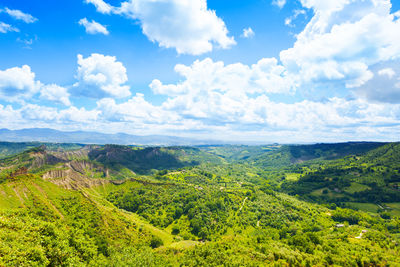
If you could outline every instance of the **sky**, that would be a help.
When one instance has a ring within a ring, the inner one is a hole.
[[[31,128],[49,128],[66,131],[93,131],[105,133],[124,133],[140,135],[168,135],[206,139],[290,143],[358,141],[400,141],[400,1],[380,0],[116,0],[77,0],[63,1],[41,0],[1,0],[0,5],[0,128],[16,129]]]

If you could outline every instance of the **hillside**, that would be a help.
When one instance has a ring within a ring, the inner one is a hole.
[[[231,162],[250,162],[261,167],[280,167],[304,162],[312,160],[329,160],[341,158],[350,155],[356,155],[361,154],[385,145],[385,143],[363,142],[347,142],[349,143],[326,144],[302,145],[277,145],[279,144],[260,146],[202,146],[201,148],[208,152],[219,156]]]
[[[56,151],[57,150],[75,150],[80,148],[84,146],[83,145],[77,144],[55,143],[51,143],[29,142],[16,143],[10,142],[0,142],[0,159],[8,157],[19,153],[24,151],[28,149],[34,148],[43,145],[45,145],[47,149]]]
[[[284,191],[294,194],[298,194],[306,198],[320,202],[333,203],[340,205],[362,208],[363,206],[368,207],[373,210],[382,212],[386,211],[397,210],[396,203],[400,202],[400,175],[399,171],[400,147],[400,143],[390,143],[357,156],[349,156],[341,159],[320,163],[305,165],[293,171],[298,173],[299,177],[298,181],[287,181],[282,184]],[[375,204],[375,208],[372,207],[371,204]]]
[[[363,210],[350,205],[354,199],[336,203],[331,185],[336,187],[348,177],[358,177],[349,183],[352,189],[371,185],[371,178],[383,190],[388,190],[398,172],[399,144],[351,143],[331,145],[246,147],[242,146],[172,147],[84,146],[73,149],[47,146],[36,147],[0,160],[0,241],[0,266],[11,266],[87,266],[277,266],[311,266],[316,265],[357,266],[395,266],[400,264],[400,219],[393,210],[387,209],[383,212]],[[326,200],[311,197],[314,191],[327,188]],[[368,193],[379,197],[383,192],[372,191]],[[284,165],[277,155],[291,163]],[[347,189],[345,182],[339,190]],[[372,201],[363,204],[377,205]],[[360,172],[369,169],[375,172]],[[311,191],[296,191],[304,188]],[[378,203],[384,206],[390,203]]]

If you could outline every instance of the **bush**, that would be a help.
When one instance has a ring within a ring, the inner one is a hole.
[[[164,244],[162,240],[163,239],[158,238],[160,237],[154,236],[153,237],[150,242],[150,246],[154,249],[155,248],[157,248],[163,245]]]
[[[179,234],[180,230],[178,226],[176,225],[175,224],[172,228],[172,232],[170,232],[174,235],[175,235]]]

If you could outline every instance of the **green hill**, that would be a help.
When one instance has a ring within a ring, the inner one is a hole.
[[[368,196],[381,197],[383,190],[394,190],[400,168],[397,160],[400,154],[399,144],[350,143],[348,144],[300,146],[230,146],[193,148],[183,147],[82,146],[75,149],[68,147],[54,149],[48,146],[35,147],[0,160],[0,266],[328,266],[395,266],[400,264],[400,219],[395,211],[400,201],[384,202],[368,201]],[[373,208],[378,205],[382,206],[382,212]]]
[[[282,184],[283,191],[293,194],[297,194],[309,199],[326,203],[334,203],[344,206],[349,202],[368,203],[376,204],[376,211],[391,211],[392,209],[384,203],[393,203],[400,202],[400,170],[399,166],[400,154],[400,143],[390,143],[356,156],[349,156],[341,159],[302,166],[293,171],[298,172],[300,178],[296,181],[287,181]],[[357,205],[349,204],[353,207],[362,207],[362,205]]]

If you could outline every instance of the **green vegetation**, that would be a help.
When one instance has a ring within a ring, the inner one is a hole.
[[[361,205],[361,203],[374,204],[380,212],[391,212],[391,208],[384,203],[400,202],[400,192],[399,188],[400,180],[400,170],[399,166],[400,154],[400,143],[390,143],[365,153],[356,155],[352,155],[339,159],[329,161],[309,162],[292,167],[300,176],[299,181],[284,181],[281,185],[281,190],[290,194],[299,195],[305,200],[323,203],[334,203],[339,206],[357,208],[367,211],[371,211],[376,210],[369,205]],[[359,205],[352,203],[358,201]],[[324,189],[326,193],[323,194]]]
[[[398,266],[400,262],[400,173],[400,143],[347,143],[292,146],[287,145],[253,146],[154,147],[55,145],[38,145],[13,144],[6,157],[0,161],[0,266],[329,266]]]

